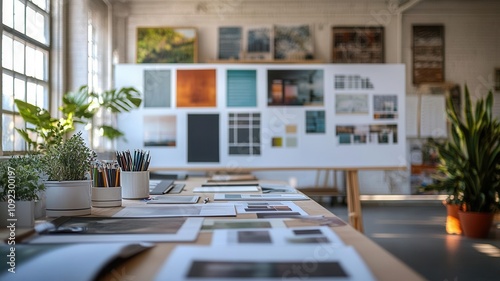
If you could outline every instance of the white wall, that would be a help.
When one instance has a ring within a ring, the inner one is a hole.
[[[472,95],[478,97],[486,94],[488,90],[493,88],[493,73],[495,67],[500,67],[500,1],[493,0],[468,1],[464,0],[437,0],[433,1],[422,1],[403,14],[403,46],[404,62],[407,66],[407,86],[409,94],[416,89],[412,86],[412,56],[411,45],[412,33],[411,29],[413,24],[444,24],[445,44],[445,80],[463,86],[466,82]]]
[[[406,64],[406,84],[407,94],[412,94],[417,90],[412,84],[411,64],[412,60],[411,41],[413,24],[443,24],[445,28],[445,77],[447,81],[462,85],[467,82],[472,93],[478,95],[485,94],[485,89],[493,86],[493,69],[500,66],[500,57],[497,52],[500,48],[500,0],[435,0],[407,1],[416,4],[409,7],[402,15],[398,15],[397,8],[392,0],[257,0],[224,0],[202,1],[184,0],[180,1],[148,0],[127,0],[113,3],[114,18],[114,44],[116,63],[135,63],[136,27],[155,26],[188,26],[198,28],[199,61],[204,62],[216,58],[217,50],[217,27],[222,26],[246,26],[266,24],[310,24],[314,27],[315,45],[315,58],[330,62],[331,36],[331,27],[338,25],[355,25],[360,26],[381,25],[385,27],[385,57],[387,63],[397,63],[401,62]],[[408,173],[398,172],[360,172],[361,194],[409,194]],[[299,185],[307,186],[314,182],[315,174],[300,174]],[[280,178],[287,179],[295,175],[279,173]]]

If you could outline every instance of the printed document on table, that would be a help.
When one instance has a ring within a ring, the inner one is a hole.
[[[183,217],[173,218],[125,218],[103,217],[60,217],[46,224],[37,226],[38,234],[28,243],[64,243],[95,242],[159,242],[192,241],[196,240],[204,218],[187,218]]]
[[[345,245],[341,239],[329,227],[323,226],[316,226],[312,227],[277,228],[273,229],[261,229],[257,228],[253,229],[217,229],[213,231],[212,240],[212,246],[234,246],[257,245],[279,246],[312,245],[328,244],[332,246],[343,246]]]
[[[256,185],[227,186],[223,186],[222,185],[218,186],[208,186],[194,187],[193,192],[201,193],[222,192],[255,192],[260,191],[258,186]]]
[[[234,204],[226,203],[211,203],[209,204],[187,204],[165,205],[159,205],[135,206],[125,207],[112,217],[178,217],[219,216],[236,216]]]
[[[287,226],[283,219],[217,219],[205,218],[202,225],[201,231],[212,231],[218,229],[247,229],[249,228],[254,229],[258,228],[259,229],[286,228]]]
[[[352,246],[334,247],[328,244],[317,244],[309,246],[300,245],[294,246],[275,246],[271,248],[267,245],[235,246],[202,246],[180,245],[175,248],[157,274],[154,281],[173,280],[184,281],[182,280],[212,281],[217,280],[232,281],[236,280],[257,281],[302,280],[307,273],[307,280],[322,281],[340,280],[345,281],[371,281],[376,279],[364,261]]]
[[[294,203],[289,201],[278,202],[272,201],[270,202],[235,202],[235,206],[238,214],[253,213],[277,213],[281,214],[286,213],[297,213],[300,215],[309,215],[305,211]]]
[[[265,201],[276,200],[281,201],[302,200],[311,200],[307,196],[300,194],[230,194],[220,193],[214,195],[214,201]]]

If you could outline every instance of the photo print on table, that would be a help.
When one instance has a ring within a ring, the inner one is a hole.
[[[226,246],[252,244],[273,244],[273,246],[284,246],[292,244],[296,245],[303,244],[330,244],[333,246],[341,246],[345,245],[338,235],[326,226],[309,226],[307,227],[273,228],[239,229],[217,229],[213,231],[212,240],[212,246]]]

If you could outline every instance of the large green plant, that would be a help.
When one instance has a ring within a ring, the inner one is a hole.
[[[27,155],[23,156],[13,156],[7,160],[0,161],[0,201],[7,201],[9,198],[17,201],[25,201],[38,200],[39,192],[44,190],[45,188],[40,178],[41,167],[40,162],[40,155]]]
[[[59,142],[47,148],[44,155],[41,159],[42,169],[47,175],[49,181],[66,181],[83,180],[88,179],[92,164],[96,161],[96,153],[87,146],[84,140],[81,136],[81,132],[76,133],[66,140],[59,140]]]
[[[139,107],[142,101],[140,94],[135,88],[129,87],[125,87],[118,90],[114,89],[98,93],[89,91],[87,86],[82,86],[75,92],[69,92],[64,94],[62,98],[62,106],[59,107],[62,117],[54,119],[48,111],[37,106],[18,99],[14,100],[16,105],[22,118],[29,124],[26,129],[15,128],[16,130],[23,138],[27,143],[31,150],[45,149],[55,144],[68,133],[74,131],[76,124],[87,124],[101,108],[114,113],[128,112]],[[125,136],[122,132],[116,128],[108,125],[104,125],[99,127],[103,130],[103,135],[109,139],[113,140]]]
[[[479,98],[473,105],[467,86],[465,86],[464,118],[460,118],[453,105],[451,98],[447,99],[446,113],[451,125],[451,138],[443,143],[434,142],[440,161],[438,168],[438,172],[435,176],[436,182],[433,187],[446,190],[452,195],[457,196],[462,206],[463,210],[475,212],[493,212],[500,207],[498,195],[500,194],[500,121],[493,117],[492,111],[493,101],[493,92],[489,92],[485,99]]]

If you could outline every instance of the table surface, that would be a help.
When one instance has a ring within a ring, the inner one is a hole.
[[[330,228],[348,245],[352,245],[363,259],[377,280],[392,280],[397,281],[404,280],[408,281],[415,280],[425,280],[424,278],[381,247],[359,232],[346,223],[346,225],[340,226],[334,226]],[[120,264],[99,279],[102,280],[118,280],[130,278],[140,280],[152,280],[168,258],[171,251],[178,245],[209,245],[211,242],[211,232],[200,232],[197,240],[193,242],[157,243],[155,247],[137,255]],[[322,215],[326,217],[335,217],[335,215],[313,200],[307,200],[303,201],[293,201],[310,215]],[[143,200],[123,200],[122,207],[106,208],[92,208],[92,216],[111,216],[126,206],[134,206],[147,205]],[[193,195],[192,189],[206,182],[208,178],[190,178],[186,181],[177,181],[175,182],[187,184],[180,195]],[[314,222],[306,222],[302,220],[286,220],[287,227],[302,226],[319,226]],[[237,214],[237,219],[253,219],[257,218],[255,214]],[[195,193],[202,198],[209,197],[212,202],[214,193]],[[0,235],[5,236],[5,231],[2,231]],[[228,219],[234,219],[233,216]]]

